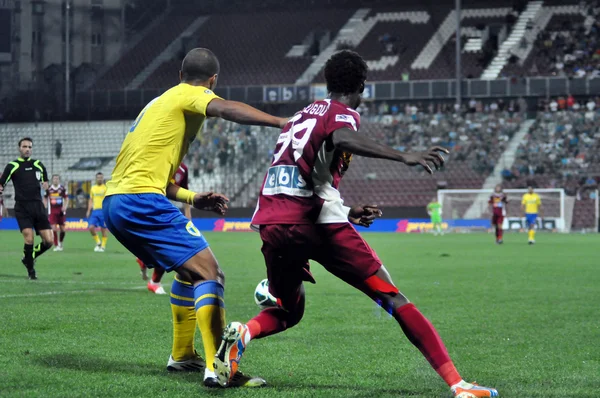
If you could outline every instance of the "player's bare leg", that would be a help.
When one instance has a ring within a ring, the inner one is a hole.
[[[163,287],[162,288],[161,280],[165,272],[164,268],[154,266],[153,271],[151,278],[148,282],[147,287],[149,291],[155,294],[163,295],[167,294]],[[142,262],[139,259],[138,262]]]
[[[137,262],[140,268],[140,269],[142,280],[146,281],[149,279],[147,273],[147,268],[145,264],[141,259],[137,258],[136,257],[136,262]]]
[[[172,293],[178,283],[189,283],[193,288],[193,302],[195,306],[196,321],[202,337],[206,357],[213,359],[221,342],[221,334],[225,323],[224,288],[225,277],[209,247],[196,254],[177,269],[178,276],[174,282]],[[240,374],[234,386],[259,387],[267,384],[262,378],[252,378]],[[219,387],[212,360],[206,366],[204,378],[204,384],[208,387]]]

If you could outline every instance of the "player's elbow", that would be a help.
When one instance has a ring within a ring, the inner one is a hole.
[[[346,129],[341,129],[335,131],[332,135],[332,142],[335,148],[351,152],[354,147],[354,135],[356,134],[352,134]]]
[[[206,109],[206,115],[210,117],[217,117],[229,120],[228,117],[230,117],[233,112],[231,103],[232,101],[223,100],[219,99],[213,99],[208,105]]]

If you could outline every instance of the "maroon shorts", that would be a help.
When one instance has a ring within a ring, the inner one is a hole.
[[[335,223],[337,224],[277,225],[261,225],[260,230],[260,235],[263,242],[262,251],[266,263],[269,282],[269,289],[272,294],[282,300],[285,308],[285,297],[298,290],[298,286],[304,281],[315,282],[310,272],[308,260],[313,260],[319,263],[329,272],[353,286],[358,287],[362,285],[365,280],[377,272],[382,265],[381,261],[376,254],[350,223]]]
[[[492,225],[502,225],[504,217],[502,214],[503,213],[495,213],[495,211],[492,217]]]
[[[51,213],[49,216],[49,221],[52,227],[53,226],[58,225],[62,226],[65,225],[66,217],[67,216],[63,213]]]

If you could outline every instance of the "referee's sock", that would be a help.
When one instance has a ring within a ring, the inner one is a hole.
[[[52,247],[52,244],[47,244],[44,242],[40,242],[42,243],[37,244],[33,250],[33,259],[35,259],[42,255],[45,252]]]
[[[27,269],[32,269],[34,264],[33,252],[34,248],[33,249],[33,244],[24,244],[24,257],[23,262]]]

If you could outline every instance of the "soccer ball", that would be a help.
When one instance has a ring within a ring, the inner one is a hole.
[[[254,298],[257,305],[262,309],[277,306],[276,299],[273,295],[269,293],[269,284],[268,279],[263,279],[257,286],[254,293]]]

